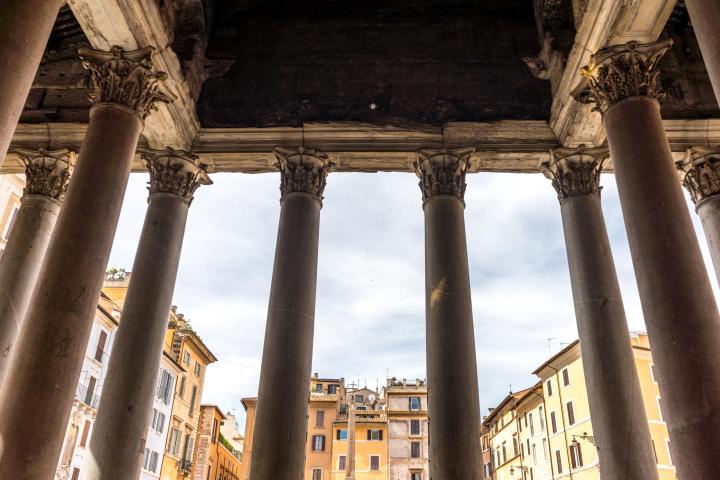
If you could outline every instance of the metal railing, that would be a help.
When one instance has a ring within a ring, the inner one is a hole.
[[[179,462],[180,466],[180,470],[184,472],[190,472],[192,464],[192,461],[188,459],[184,459]]]
[[[97,409],[99,404],[100,398],[98,394],[91,390],[88,390],[88,387],[82,384],[78,384],[76,391],[76,398],[92,408]]]

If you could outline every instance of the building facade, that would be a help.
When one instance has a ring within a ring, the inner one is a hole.
[[[0,209],[0,255],[4,250],[13,224],[20,207],[20,202],[25,185],[25,181],[23,177],[19,175],[2,175],[0,178],[0,205],[3,205]]]
[[[390,378],[384,392],[388,422],[388,458],[389,480],[429,480],[429,430],[427,402],[427,385],[424,380],[416,379],[415,383],[409,383],[404,379],[400,381]]]
[[[601,476],[593,432],[587,391],[579,341],[575,341],[537,368],[533,373],[541,380],[531,388],[509,394],[482,422],[488,432],[487,439],[491,465],[485,464],[485,473],[495,480],[538,480],[572,478],[578,480],[599,480]],[[676,480],[676,472],[670,454],[669,436],[662,409],[662,400],[653,370],[654,366],[648,340],[647,334],[635,332],[630,338],[648,420],[660,480]]]
[[[192,480],[240,480],[240,453],[230,449],[230,445],[222,434],[222,426],[228,418],[216,405],[200,405],[200,418],[193,464],[192,469]]]

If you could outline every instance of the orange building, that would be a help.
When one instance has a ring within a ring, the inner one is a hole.
[[[196,446],[191,476],[192,480],[239,480],[241,468],[240,452],[231,451],[231,446],[222,438],[221,427],[226,417],[216,405],[200,405],[200,415],[196,440]]]

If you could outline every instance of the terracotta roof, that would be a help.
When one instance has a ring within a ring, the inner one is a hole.
[[[514,400],[516,405],[518,400],[522,398],[529,392],[533,390],[536,387],[534,386],[519,391],[508,394],[502,402],[481,422],[489,424],[491,420],[507,406],[510,402]]]

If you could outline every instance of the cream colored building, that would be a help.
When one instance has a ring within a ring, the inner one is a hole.
[[[2,206],[0,210],[0,254],[4,251],[9,235],[11,229],[20,206],[20,202],[25,184],[24,176],[11,174],[12,175],[0,175],[0,206]]]
[[[388,480],[429,480],[429,431],[427,398],[428,388],[425,380],[416,379],[414,383],[405,380],[399,381],[395,378],[390,378],[384,390],[384,393],[388,423]]]

